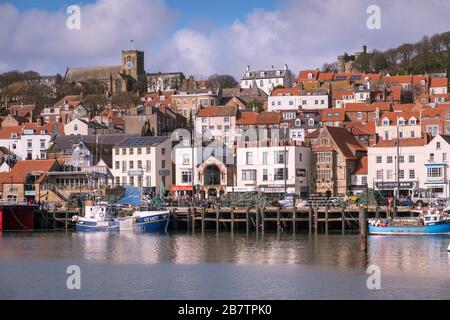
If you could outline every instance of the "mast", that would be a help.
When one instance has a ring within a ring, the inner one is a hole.
[[[397,148],[396,153],[397,151],[396,164],[396,180],[397,184],[396,189],[397,187],[396,194],[396,195],[394,199],[394,205],[395,211],[396,213],[396,208],[397,208],[400,189],[400,181],[399,172],[400,168],[399,164],[400,164],[399,158],[400,154],[400,138],[399,136],[400,130],[398,122],[398,118],[397,120]]]
[[[286,195],[287,191],[287,140],[286,136],[287,132],[287,128],[285,128],[284,133],[284,192]]]

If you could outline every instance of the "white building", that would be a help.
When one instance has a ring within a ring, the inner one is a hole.
[[[306,110],[325,109],[329,107],[329,100],[328,95],[320,93],[303,93],[297,88],[289,88],[287,89],[277,89],[273,91],[271,95],[268,99],[268,111],[298,110]]]
[[[259,88],[263,90],[267,95],[270,95],[273,89],[278,86],[282,86],[289,89],[292,85],[292,76],[291,72],[286,64],[283,69],[274,69],[273,67],[269,70],[251,70],[249,65],[247,68],[246,72],[241,80],[241,88],[246,89],[250,88],[255,85]]]
[[[312,179],[310,176],[311,170],[311,150],[309,147],[291,146],[264,146],[260,145],[256,142],[243,142],[238,145],[236,164],[237,162],[236,187],[242,192],[255,190],[270,194],[275,194],[284,193],[286,188],[287,193],[295,193],[298,195],[306,196],[309,192]]]
[[[35,123],[28,123],[23,126],[10,127],[2,128],[0,131],[0,146],[6,148],[12,152],[18,160],[27,160],[46,159],[46,152],[53,134],[50,123],[43,126]]]
[[[236,106],[226,106],[224,107],[207,107],[199,110],[195,119],[195,131],[205,140],[212,140],[212,139],[221,141],[226,144],[233,144],[236,136],[236,124],[238,109]]]
[[[376,127],[376,132],[378,136],[381,140],[388,140],[397,139],[397,135],[399,135],[398,139],[399,138],[420,138],[422,134],[422,127],[420,123],[420,112],[384,112],[381,116]]]
[[[147,191],[159,193],[163,184],[166,191],[168,191],[172,182],[171,141],[169,137],[130,137],[123,140],[117,145],[113,149],[112,173],[114,177],[114,185],[131,186],[142,188]]]

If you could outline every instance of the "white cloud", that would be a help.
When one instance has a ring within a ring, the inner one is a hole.
[[[53,13],[40,10],[32,10],[21,12],[11,5],[6,3],[0,4],[0,42],[2,46],[0,53],[0,60],[7,64],[9,69],[16,68],[20,70],[33,69],[46,73],[63,72],[67,66],[113,65],[120,64],[120,50],[128,48],[130,39],[135,40],[136,48],[145,49],[162,38],[172,25],[176,17],[176,13],[168,9],[161,0],[99,0],[95,3],[86,5],[81,7],[81,30],[69,30],[66,26],[66,20],[68,16],[64,11]]]
[[[65,66],[118,64],[121,49],[128,46],[128,39],[135,39],[138,48],[146,50],[146,67],[148,72],[163,71],[181,71],[188,75],[208,75],[212,73],[229,73],[239,78],[248,64],[253,68],[282,67],[286,62],[295,73],[300,69],[321,67],[323,63],[335,61],[337,55],[346,51],[352,53],[366,43],[370,49],[376,48],[382,50],[408,42],[417,42],[422,36],[450,30],[450,21],[447,16],[450,11],[450,2],[446,0],[398,0],[394,1],[384,0],[286,0],[276,11],[254,10],[243,20],[237,20],[230,25],[204,31],[187,29],[171,32],[177,14],[158,0],[100,0],[94,4],[82,7],[82,32],[66,30],[65,25],[66,13],[51,14],[41,11],[29,11],[21,13],[10,5],[0,5],[0,41],[8,47],[0,52],[0,62],[8,64],[10,68],[48,70],[48,72],[64,71]],[[370,30],[366,27],[367,7],[373,3],[381,7],[381,30]]]

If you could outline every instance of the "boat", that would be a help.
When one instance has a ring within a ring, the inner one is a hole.
[[[138,211],[134,212],[133,217],[133,230],[139,232],[148,233],[167,232],[170,220],[170,211],[166,210],[161,211]]]
[[[426,213],[417,218],[406,218],[394,219],[390,221],[386,219],[371,219],[368,221],[369,229],[369,234],[376,235],[450,235],[450,220],[446,214],[446,213],[430,208]]]
[[[102,202],[96,203],[91,200],[85,201],[84,212],[84,217],[76,216],[73,217],[73,221],[76,222],[76,231],[81,232],[95,232],[99,231],[104,232],[115,232],[120,231],[120,224],[118,220],[112,217],[111,212],[111,207],[108,203]]]

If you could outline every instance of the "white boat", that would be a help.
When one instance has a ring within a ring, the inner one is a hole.
[[[111,208],[109,204],[104,202],[95,203],[94,201],[90,200],[85,202],[84,211],[84,217],[76,216],[72,219],[76,222],[76,230],[82,232],[101,231],[105,232],[116,231],[120,231],[120,224],[118,220],[112,217],[111,212]]]

